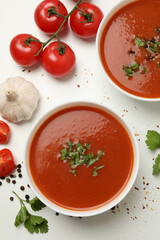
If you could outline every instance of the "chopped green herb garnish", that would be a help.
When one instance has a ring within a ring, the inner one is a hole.
[[[71,171],[72,174],[76,176],[76,170],[75,169]]]
[[[146,138],[147,136],[147,140],[145,142],[149,148],[149,149],[154,150],[157,148],[160,148],[160,134],[156,131],[148,130],[147,134]]]
[[[140,39],[141,38],[135,37],[135,44],[139,46],[137,47],[143,47],[144,46],[144,42]]]
[[[100,159],[101,156],[103,156],[103,150],[100,150],[97,156],[97,159]]]
[[[88,166],[90,166],[96,162],[98,160],[96,159],[89,159]]]
[[[21,207],[20,210],[17,215],[15,220],[14,225],[17,227],[22,224],[24,224],[25,227],[31,234],[36,233],[47,233],[48,231],[48,221],[40,216],[36,216],[29,213],[24,203],[26,201],[22,199],[13,191],[14,194],[16,195],[20,202]],[[34,198],[34,199],[28,202],[31,206],[34,211],[38,211],[42,209],[42,208],[46,206],[37,198]]]
[[[71,141],[68,141],[69,152],[70,151],[72,151],[72,146],[73,148]]]
[[[67,149],[68,148],[65,148],[61,150],[61,160],[65,160],[66,159],[68,154]]]
[[[160,67],[160,61],[158,64],[158,67]]]
[[[83,146],[79,143],[76,144],[77,150],[79,153],[83,153],[84,151],[84,150]]]
[[[98,174],[97,170],[99,170],[103,168],[104,166],[103,164],[102,166],[95,168],[93,172],[93,176],[97,176]]]
[[[147,68],[143,65],[143,71],[142,69],[141,74],[143,74],[147,72]]]
[[[84,146],[86,149],[90,149],[90,147],[89,143],[85,143]]]
[[[139,68],[139,64],[136,62],[131,65],[131,66],[133,70],[138,70]]]
[[[103,155],[103,150],[98,151],[98,155],[96,156],[92,153],[86,154],[85,156],[85,152],[92,147],[87,143],[86,142],[83,146],[81,143],[77,143],[75,146],[71,141],[68,141],[68,147],[62,149],[61,152],[61,160],[69,160],[69,164],[70,164],[72,170],[70,171],[75,175],[76,175],[76,171],[75,170],[78,166],[83,165],[87,165],[88,167],[92,165],[100,159]]]
[[[127,66],[123,66],[123,70],[125,71],[126,75],[126,76],[131,77],[132,73],[133,73],[132,68]]]
[[[132,74],[135,73],[136,70],[139,70],[139,64],[136,62],[132,63],[134,64],[123,66],[123,69],[126,74],[126,76],[131,77]]]
[[[150,49],[155,53],[159,52],[159,48],[160,42],[156,42],[150,45]]]

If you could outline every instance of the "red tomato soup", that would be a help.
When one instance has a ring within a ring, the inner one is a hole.
[[[124,189],[130,177],[133,166],[133,149],[131,141],[126,131],[119,121],[109,114],[99,109],[85,106],[78,106],[62,110],[54,114],[45,121],[40,127],[34,136],[30,147],[29,158],[29,163],[32,176],[36,185],[43,195],[56,204],[62,207],[76,210],[93,209],[107,203],[113,199]],[[85,143],[89,143],[91,149],[87,149],[85,153],[87,155],[91,153],[96,156],[100,150],[103,150],[103,155],[95,163],[90,166],[86,164],[80,165],[76,168],[76,175],[73,174],[71,168],[70,161],[61,159],[61,150],[66,147],[69,140],[75,144],[79,142],[84,146]],[[97,176],[93,176],[94,169],[103,166],[101,169],[97,170]]]
[[[113,15],[106,25],[102,34],[100,46],[101,58],[104,68],[114,83],[127,92],[136,96],[147,98],[160,98],[160,0],[137,0],[123,7]]]

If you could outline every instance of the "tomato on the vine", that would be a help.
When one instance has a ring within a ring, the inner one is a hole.
[[[70,19],[70,25],[73,32],[78,36],[82,38],[91,38],[96,36],[98,29],[98,28],[103,17],[103,14],[100,8],[97,6],[91,3],[86,2],[84,3],[79,4],[78,8],[71,14]]]
[[[36,56],[36,55],[40,49],[41,49],[42,45],[37,38],[33,37],[32,35],[26,34],[18,34],[20,35],[16,35],[11,41],[10,46],[10,51],[11,55],[15,62],[22,66],[27,67],[32,66],[38,62],[41,57],[42,52],[40,54]]]
[[[55,41],[47,46],[44,50],[42,56],[42,65],[45,70],[56,78],[65,76],[66,75],[71,72],[75,65],[76,59],[75,55],[73,51],[66,43],[62,42],[61,41],[61,46],[60,43],[57,41]]]
[[[62,16],[67,16],[68,14],[68,12],[66,8],[63,3],[58,0],[45,0],[41,2],[37,7],[34,14],[35,21],[38,27],[44,32],[48,34],[53,34],[57,31],[64,20],[64,17]],[[62,30],[65,28],[68,22],[68,20],[67,20],[61,29]]]
[[[10,131],[10,129],[8,125],[8,123],[7,125],[4,121],[0,121],[0,144],[5,144],[8,140],[9,135]]]
[[[1,150],[0,151],[0,177],[4,177],[8,175],[13,171],[15,167],[14,160],[13,156],[10,150],[8,149],[3,149]]]

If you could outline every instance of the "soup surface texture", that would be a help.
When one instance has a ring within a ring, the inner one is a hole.
[[[103,32],[100,44],[101,60],[105,70],[108,74],[114,83],[127,92],[133,95],[145,98],[160,98],[160,0],[137,0],[137,1],[130,3],[119,10],[112,16],[106,25]],[[134,69],[135,64],[136,62],[136,69]]]
[[[29,158],[29,163],[32,176],[35,183],[43,195],[56,204],[65,208],[77,210],[92,209],[100,206],[110,201],[118,195],[126,185],[130,177],[133,166],[133,149],[131,141],[126,131],[119,121],[117,121],[114,117],[100,109],[84,106],[79,106],[75,107],[67,108],[56,113],[49,117],[40,127],[34,136],[30,147]],[[69,140],[73,143],[89,143],[91,148],[87,150],[87,154],[92,153],[97,156],[98,150],[103,150],[103,156],[91,166],[83,165],[76,167],[76,177],[71,171],[70,162],[61,160],[61,149],[67,146],[66,144]],[[93,176],[94,169],[104,164],[103,168],[98,170],[98,176]]]

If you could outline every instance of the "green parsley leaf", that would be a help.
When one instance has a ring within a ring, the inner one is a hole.
[[[38,234],[39,232],[43,233],[47,233],[48,231],[48,221],[46,219],[39,216],[30,215],[26,221],[25,221],[24,225],[31,234],[36,233]]]
[[[21,206],[21,208],[16,217],[14,224],[17,228],[18,226],[26,221],[29,215],[29,214],[25,206]]]
[[[75,169],[71,171],[72,174],[76,176],[76,170]]]
[[[40,224],[45,220],[45,219],[40,216],[30,215],[30,218],[29,216],[31,224],[35,225]]]
[[[79,154],[76,154],[75,160],[75,164],[78,165],[79,163],[80,158]]]
[[[102,166],[95,168],[93,172],[93,176],[97,176],[98,174],[97,170],[99,170],[103,168],[104,166],[103,164]]]
[[[143,47],[144,45],[143,41],[139,38],[137,37],[135,37],[135,44],[139,46],[137,47]]]
[[[72,151],[73,147],[73,146],[70,140],[68,142],[69,151]]]
[[[36,196],[34,199],[33,197],[33,199],[29,201],[29,205],[30,204],[33,211],[38,211],[44,208],[45,206],[46,208],[46,205],[40,201]]]
[[[14,194],[16,195],[20,202],[21,206],[21,208],[19,212],[16,217],[14,225],[17,227],[21,224],[25,224],[24,225],[30,233],[47,233],[48,231],[48,222],[46,219],[39,216],[36,216],[29,213],[24,203],[26,201],[22,199],[13,191]],[[45,206],[38,198],[34,198],[34,199],[29,202],[28,202],[31,206],[33,210],[37,211],[41,209]]]
[[[84,151],[84,150],[83,146],[79,143],[77,143],[76,146],[77,150],[79,153],[83,153]]]
[[[159,61],[158,66],[160,69],[160,63]]]
[[[157,175],[160,171],[160,154],[158,154],[157,158],[155,160],[155,164],[153,166],[153,175]]]
[[[65,160],[67,156],[67,152],[68,154],[67,149],[68,148],[65,148],[61,150],[61,160]]]
[[[160,134],[156,131],[148,130],[147,135],[146,134],[147,140],[145,142],[149,148],[149,149],[154,150],[157,148],[160,148]]]
[[[100,159],[101,156],[103,156],[103,150],[100,150],[97,156],[97,159]]]

